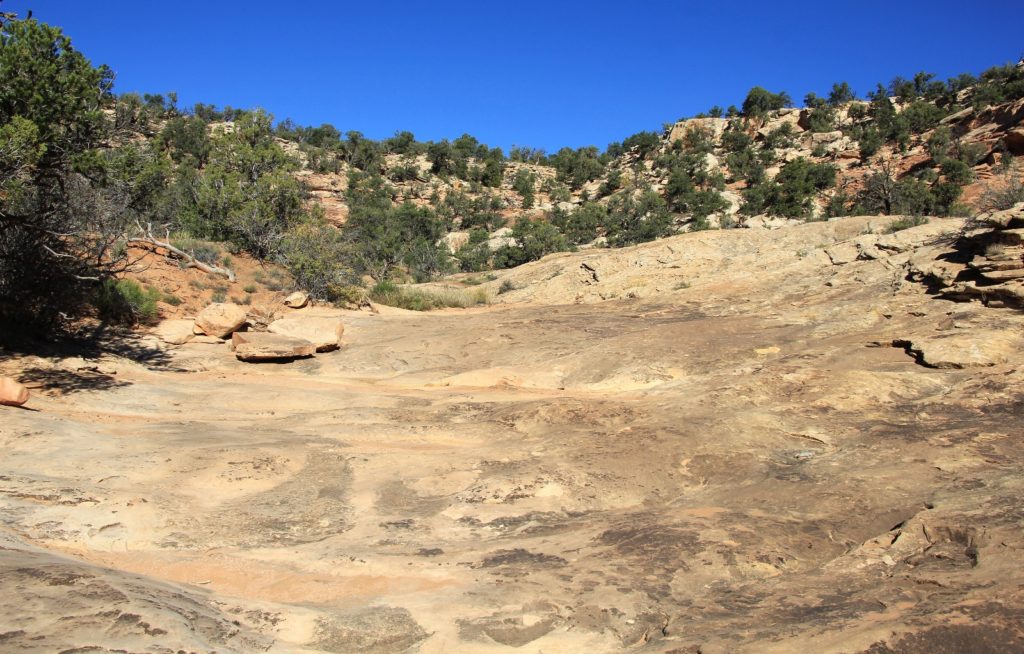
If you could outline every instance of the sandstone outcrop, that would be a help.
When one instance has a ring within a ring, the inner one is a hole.
[[[986,213],[971,220],[953,245],[955,257],[932,249],[919,250],[908,264],[909,277],[928,283],[944,296],[955,299],[978,299],[991,306],[1008,306],[1024,308],[1024,202],[1010,209]]]

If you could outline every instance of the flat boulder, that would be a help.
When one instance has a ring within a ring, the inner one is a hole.
[[[344,330],[344,325],[339,318],[323,316],[298,316],[282,318],[271,323],[268,328],[271,333],[304,340],[311,342],[315,345],[317,352],[325,352],[338,349]]]
[[[180,345],[192,340],[195,336],[194,332],[195,320],[164,320],[155,328],[154,333],[160,341],[173,345]]]
[[[231,339],[231,348],[239,360],[250,362],[285,360],[311,356],[315,353],[316,347],[313,343],[307,340],[265,332],[234,332]]]
[[[204,309],[195,319],[195,325],[207,335],[219,338],[226,338],[241,328],[246,321],[247,313],[243,307],[230,303],[213,303]]]
[[[28,401],[30,395],[28,390],[25,386],[10,378],[4,377],[0,377],[0,405],[9,406],[20,406],[24,404]]]

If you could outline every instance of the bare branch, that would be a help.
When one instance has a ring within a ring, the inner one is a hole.
[[[162,249],[166,250],[171,258],[177,258],[183,260],[185,268],[195,268],[208,274],[225,276],[232,284],[236,281],[235,273],[229,268],[209,264],[198,260],[191,255],[165,241],[160,241],[153,237],[151,225],[147,224],[146,236],[127,239],[127,245],[147,247],[153,250]]]

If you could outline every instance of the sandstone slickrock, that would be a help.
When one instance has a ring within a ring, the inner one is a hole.
[[[155,328],[154,333],[159,339],[165,343],[173,345],[180,345],[190,341],[197,335],[194,332],[195,320],[164,320]]]
[[[951,217],[885,236],[889,218],[860,216],[765,230],[698,232],[622,249],[562,253],[507,271],[484,287],[513,284],[488,307],[431,312],[315,310],[345,321],[346,353],[257,368],[206,345],[161,349],[156,358],[114,353],[76,357],[0,357],[0,375],[16,375],[46,388],[45,412],[5,411],[0,429],[0,650],[24,652],[95,651],[298,652],[685,652],[866,654],[1019,651],[1024,607],[1021,514],[1024,414],[1024,311],[949,294],[958,283],[1003,287],[982,278],[982,261],[999,262],[991,225]],[[861,244],[856,258],[836,266],[825,251],[843,243]],[[917,271],[953,265],[950,285]]]
[[[251,362],[296,359],[313,355],[316,351],[316,346],[308,340],[264,332],[234,332],[231,339],[231,348],[239,360]]]
[[[30,394],[26,387],[13,379],[6,377],[0,377],[0,405],[9,406],[19,406],[23,405],[28,401]]]
[[[1014,353],[1020,350],[1022,343],[1018,336],[1000,331],[973,329],[966,333],[950,334],[894,341],[899,346],[904,347],[924,365],[938,369],[951,368],[959,369],[994,366],[1005,363],[1010,360]]]
[[[338,349],[344,332],[344,326],[340,318],[325,316],[297,316],[279,319],[270,324],[268,329],[272,333],[308,341],[314,343],[317,352],[326,352]]]
[[[296,291],[288,296],[284,301],[285,306],[297,309],[305,307],[308,304],[309,298],[308,294],[302,291]]]
[[[212,303],[199,313],[195,320],[195,326],[207,335],[219,338],[226,338],[242,327],[246,320],[247,314],[246,310],[242,307],[232,303]]]

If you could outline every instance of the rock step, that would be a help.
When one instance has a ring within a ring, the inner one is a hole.
[[[1014,279],[1024,279],[1024,268],[1018,268],[1014,269],[995,270],[983,272],[983,276],[987,279],[994,281],[1004,281]]]
[[[311,356],[316,352],[316,347],[311,341],[265,332],[234,332],[231,339],[231,348],[239,360],[250,362],[284,360]]]
[[[1015,229],[1005,229],[994,232],[994,236],[997,238],[998,242],[1015,245],[1024,243],[1024,229],[1020,228]]]

